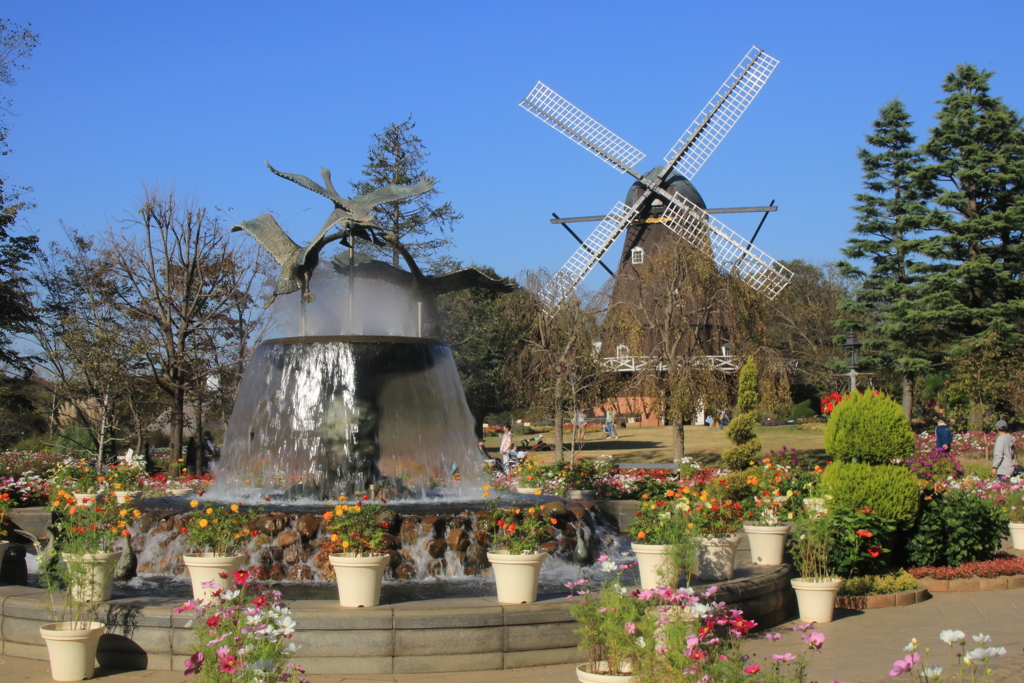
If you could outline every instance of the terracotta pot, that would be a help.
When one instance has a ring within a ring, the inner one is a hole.
[[[114,491],[114,495],[119,505],[123,505],[128,502],[132,502],[142,497],[142,491]]]
[[[572,500],[595,501],[596,490],[588,489],[582,490],[567,490],[567,499]]]
[[[487,552],[487,559],[491,563],[496,583],[498,602],[505,604],[526,604],[536,602],[540,570],[547,557],[546,552],[518,555],[513,555],[503,550]]]
[[[739,536],[734,535],[722,538],[702,539],[701,546],[698,553],[699,567],[700,565],[699,576],[700,580],[719,581],[725,581],[733,579],[736,551],[741,540]]]
[[[841,584],[841,579],[794,579],[790,582],[796,593],[801,620],[806,622],[827,623],[832,621],[834,612],[835,598]]]
[[[69,568],[71,575],[69,590],[73,598],[80,601],[99,602],[110,600],[115,570],[122,553],[118,551],[76,555],[63,553],[62,558]]]
[[[755,565],[773,566],[782,564],[786,541],[790,529],[789,525],[768,526],[744,525],[743,529],[747,535],[749,542],[752,561]]]
[[[640,543],[633,541],[632,548],[637,557],[638,567],[642,589],[652,589],[666,584],[662,575],[671,570],[671,564],[669,558],[672,545],[646,544]],[[672,589],[678,584],[678,573],[675,578],[667,577]]]
[[[46,644],[49,656],[52,679],[56,681],[78,681],[90,678],[94,675],[96,655],[99,639],[105,630],[104,624],[97,622],[60,622],[43,625],[39,628],[40,634]]]
[[[1010,523],[1009,525],[1012,547],[1019,550],[1024,549],[1024,523]]]
[[[598,673],[591,672],[591,664],[582,664],[576,667],[577,680],[581,683],[628,683],[633,680],[629,663],[622,663],[619,668],[619,672],[615,673],[611,672],[607,662],[603,661],[595,662]]]
[[[371,607],[379,604],[383,574],[389,563],[391,557],[387,554],[367,556],[359,556],[353,553],[336,553],[329,556],[329,561],[334,569],[337,580],[340,605],[344,607]]]
[[[239,570],[246,558],[242,555],[228,556],[211,553],[184,555],[183,560],[189,572],[193,590],[193,595],[196,600],[211,601],[213,592],[219,588],[226,589],[232,585],[231,575],[235,571]],[[203,588],[202,583],[214,582],[215,586],[208,588]],[[227,573],[228,579],[221,578],[220,573]]]

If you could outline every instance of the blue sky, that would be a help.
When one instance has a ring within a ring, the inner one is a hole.
[[[754,43],[781,61],[769,83],[694,181],[710,207],[778,203],[756,243],[779,259],[835,260],[852,227],[852,195],[861,189],[861,171],[855,155],[883,103],[901,96],[923,140],[933,122],[944,76],[963,61],[994,71],[993,92],[1019,111],[1024,110],[1024,63],[1019,48],[1024,2],[972,2],[533,2],[514,3],[422,2],[5,2],[4,15],[39,32],[40,44],[11,94],[18,117],[9,117],[11,154],[0,159],[0,170],[13,184],[31,186],[36,209],[25,213],[21,228],[48,241],[61,238],[59,220],[87,232],[99,232],[130,209],[142,182],[171,184],[225,210],[233,222],[271,210],[300,243],[313,237],[330,207],[327,201],[271,175],[262,163],[317,178],[320,165],[330,168],[339,189],[358,176],[373,134],[411,114],[429,151],[428,170],[439,179],[439,190],[466,218],[456,227],[454,257],[492,266],[503,275],[540,267],[556,270],[576,247],[566,232],[548,223],[551,211],[563,216],[601,214],[625,196],[629,180],[516,106],[539,79],[648,155],[638,166],[644,172],[661,158]],[[749,237],[760,216],[724,216],[728,226]],[[604,273],[596,269],[586,284],[599,286]]]

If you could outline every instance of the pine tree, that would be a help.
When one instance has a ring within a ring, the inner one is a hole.
[[[438,253],[452,243],[448,233],[463,216],[454,210],[449,202],[436,206],[431,205],[431,199],[441,194],[435,189],[418,196],[379,205],[372,210],[374,218],[390,239],[399,241],[418,262],[422,260],[431,270],[444,254]],[[411,118],[401,123],[391,123],[382,133],[374,135],[367,162],[362,171],[363,180],[349,183],[359,195],[390,185],[412,185],[427,179],[434,180],[425,169],[426,152],[421,139],[412,132],[416,124]],[[398,250],[369,244],[365,250],[372,255],[388,257],[394,267],[403,267]]]
[[[935,328],[946,332],[949,343],[947,351],[957,384],[958,361],[983,346],[990,355],[994,344],[1002,348],[1006,357],[1018,357],[1024,341],[1021,324],[1024,320],[1024,131],[1020,116],[997,98],[989,94],[991,73],[970,65],[959,65],[945,80],[943,89],[948,93],[937,116],[938,123],[923,149],[932,163],[925,165],[919,175],[924,180],[939,185],[930,224],[939,232],[922,244],[922,252],[932,259],[919,303],[920,317]],[[980,403],[991,403],[994,397],[975,394],[973,414],[980,415]],[[961,381],[972,382],[966,375]],[[1004,372],[1018,368],[1001,368]]]
[[[924,160],[911,129],[912,121],[899,98],[883,106],[866,141],[874,150],[860,148],[857,153],[864,171],[865,191],[856,195],[857,204],[854,209],[858,218],[843,253],[848,259],[865,260],[871,265],[865,270],[844,261],[838,264],[841,273],[860,283],[853,297],[840,303],[839,309],[847,318],[838,322],[842,328],[861,331],[865,349],[885,365],[902,375],[903,387],[902,406],[909,420],[913,404],[914,377],[931,366],[929,358],[932,335],[918,315],[917,286],[922,278],[919,251],[922,231],[929,211],[926,199],[935,192],[933,184],[917,176]]]

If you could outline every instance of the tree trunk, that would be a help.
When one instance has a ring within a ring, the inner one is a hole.
[[[685,454],[685,434],[684,430],[685,426],[682,420],[676,420],[673,426],[674,439],[673,442],[673,458],[676,460],[683,458]]]
[[[559,463],[564,461],[563,444],[563,412],[560,407],[555,409],[554,422],[554,447],[556,454],[556,459]]]
[[[96,463],[96,472],[102,473],[104,443],[105,434],[107,427],[107,420],[109,400],[109,394],[105,392],[101,405],[101,417],[98,431]]]
[[[170,451],[172,459],[175,462],[182,457],[183,424],[185,400],[184,389],[180,385],[173,388],[170,412]]]
[[[912,418],[913,407],[914,399],[914,378],[913,373],[905,372],[903,376],[902,407],[909,422]]]

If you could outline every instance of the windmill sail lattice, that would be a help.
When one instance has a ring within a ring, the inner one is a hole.
[[[777,60],[755,46],[751,49],[697,117],[664,158],[667,164],[688,179],[692,179],[752,102],[778,64]]]
[[[656,179],[643,176],[633,168],[645,155],[539,81],[521,103],[522,107],[623,173],[627,173],[645,185],[631,208],[619,202],[554,276],[541,295],[549,312],[554,312],[562,302],[582,281],[653,197],[660,197],[667,207],[660,223],[695,247],[710,245],[716,262],[722,270],[741,278],[753,288],[773,298],[789,283],[793,273],[685,198],[665,190],[662,185],[674,170],[691,180],[759,92],[779,62],[755,45],[744,57],[698,116],[665,157],[666,166]]]

